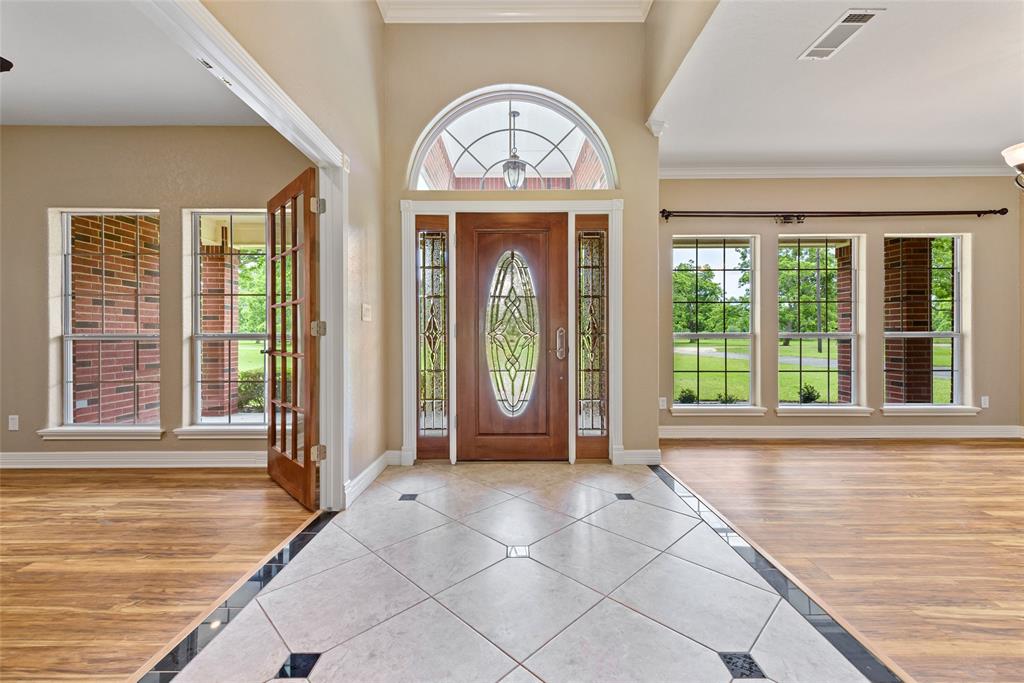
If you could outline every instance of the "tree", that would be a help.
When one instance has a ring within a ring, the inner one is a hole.
[[[266,257],[261,255],[246,255],[236,259],[239,292],[261,292],[265,293],[267,285],[266,274]],[[238,297],[238,331],[245,333],[262,333],[266,331],[266,301],[265,296],[244,296]]]

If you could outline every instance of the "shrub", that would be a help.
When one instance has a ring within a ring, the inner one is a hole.
[[[681,404],[692,404],[697,402],[697,397],[696,392],[689,388],[685,388],[680,391],[676,401]]]
[[[812,384],[804,384],[799,391],[800,403],[815,403],[820,397],[820,393]]]
[[[739,398],[733,395],[727,393],[723,395],[721,393],[717,395],[716,402],[723,404],[734,404],[740,402]]]
[[[264,396],[265,390],[264,378],[262,369],[239,371],[238,408],[240,412],[249,412],[254,413],[263,412],[265,408]]]

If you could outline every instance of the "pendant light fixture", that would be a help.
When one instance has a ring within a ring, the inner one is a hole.
[[[516,142],[516,120],[520,113],[512,109],[512,101],[509,99],[509,156],[502,166],[503,177],[507,188],[513,190],[519,189],[523,186],[526,176],[526,164],[518,157]]]

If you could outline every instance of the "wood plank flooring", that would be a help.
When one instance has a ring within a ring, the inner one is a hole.
[[[840,619],[864,636],[871,646],[919,681],[977,681],[1006,683],[1024,681],[1024,444],[1020,441],[909,442],[868,440],[819,442],[662,441],[664,466],[733,523],[739,532],[789,570]]]
[[[125,680],[217,602],[240,579],[246,576],[311,516],[259,469],[190,469],[112,470],[5,470],[0,473],[0,680]]]

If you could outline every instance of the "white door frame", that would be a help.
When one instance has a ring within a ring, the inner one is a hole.
[[[140,0],[134,4],[195,59],[199,60],[235,94],[317,166],[319,195],[327,204],[320,220],[320,318],[327,322],[328,335],[320,341],[320,442],[327,446],[327,457],[320,465],[321,508],[339,511],[345,507],[344,484],[350,477],[350,458],[348,444],[348,399],[344,387],[348,371],[345,340],[346,330],[344,312],[346,277],[345,236],[348,226],[348,193],[349,159],[299,107],[199,0]]]
[[[622,232],[623,199],[606,200],[523,201],[509,200],[487,201],[432,201],[402,200],[402,340],[403,376],[402,389],[403,437],[401,459],[402,465],[412,465],[416,459],[417,416],[416,235],[416,215],[448,215],[448,292],[454,292],[456,260],[456,215],[460,213],[568,213],[568,312],[569,363],[568,414],[568,460],[575,463],[576,408],[575,383],[576,369],[576,282],[575,217],[579,214],[602,214],[608,216],[608,262],[609,458],[613,464],[622,464],[624,448],[622,434]],[[449,361],[448,365],[449,407],[449,457],[452,464],[457,462],[457,436],[454,427],[457,414],[456,387],[457,354],[455,333],[456,315],[455,298],[452,294],[449,298]]]

